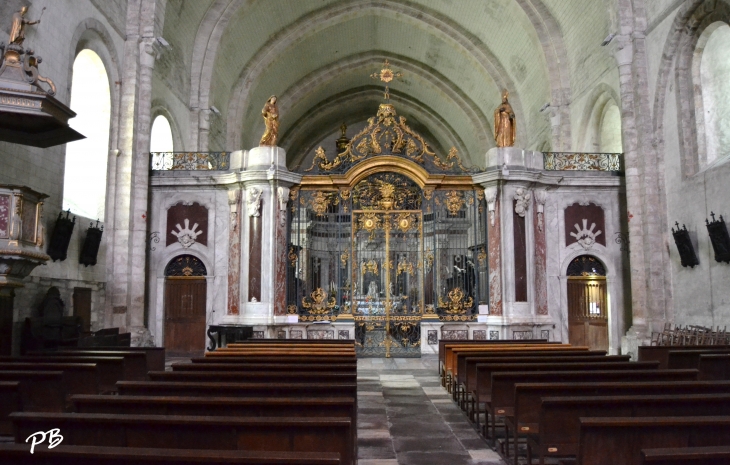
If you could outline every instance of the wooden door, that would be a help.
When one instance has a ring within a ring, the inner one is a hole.
[[[206,279],[201,277],[167,277],[165,285],[165,348],[168,353],[179,354],[190,354],[203,352],[205,348],[206,310]]]
[[[569,342],[574,345],[587,346],[594,350],[608,350],[608,310],[607,287],[605,277],[589,277],[581,278],[568,277],[568,284]]]
[[[73,315],[76,316],[81,317],[83,322],[82,327],[82,331],[89,332],[90,330],[91,302],[91,289],[87,288],[75,287],[73,295]]]

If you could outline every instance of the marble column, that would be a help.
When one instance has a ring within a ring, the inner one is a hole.
[[[485,187],[485,197],[487,202],[488,216],[488,237],[489,285],[489,315],[503,315],[502,278],[501,237],[501,219],[498,199],[499,189],[497,186]]]
[[[548,315],[547,280],[547,255],[545,229],[544,208],[547,198],[547,194],[545,190],[534,190],[535,206],[533,210],[534,219],[533,223],[534,231],[534,291],[535,311],[537,315]]]
[[[228,192],[228,200],[230,212],[229,239],[228,268],[228,295],[227,314],[232,315],[238,315],[240,306],[240,279],[241,245],[240,241],[241,233],[241,218],[239,213],[241,209],[241,190],[237,188]]]

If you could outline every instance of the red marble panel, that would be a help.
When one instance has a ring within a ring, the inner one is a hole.
[[[544,214],[538,214],[536,204],[533,209],[533,218],[535,245],[535,258],[534,262],[535,268],[535,299],[536,311],[538,315],[548,315],[547,290],[546,248],[546,240],[545,233],[544,218],[539,219],[538,215],[544,216]]]
[[[501,214],[499,202],[495,205],[495,211],[489,215],[494,215],[494,224],[489,219],[489,239],[488,241],[489,249],[488,253],[489,257],[489,278],[490,302],[489,315],[503,315],[503,304],[501,274]]]
[[[278,211],[279,218],[276,224],[276,231],[274,257],[275,257],[274,270],[274,315],[286,315],[286,299],[287,261],[287,224],[286,209]]]
[[[29,242],[35,243],[36,239],[37,229],[36,221],[37,203],[28,200],[24,197],[23,202],[21,218],[22,218],[22,240]]]
[[[229,232],[228,278],[228,302],[227,313],[230,315],[238,315],[240,306],[240,259],[241,255],[240,240],[240,229],[241,223],[240,214],[236,213],[231,213]],[[234,206],[236,212],[241,212],[240,197]]]
[[[580,205],[576,203],[565,209],[564,217],[565,219],[565,232],[566,246],[576,243],[581,236],[579,233],[584,227],[583,220],[586,220],[586,228],[593,231],[594,234],[602,232],[595,237],[595,242],[600,244],[606,247],[606,237],[605,218],[604,211],[601,207],[591,203],[587,205]],[[570,234],[575,234],[579,236],[576,237]]]
[[[182,203],[178,203],[168,209],[167,214],[166,241],[166,247],[178,241],[178,237],[171,232],[179,232],[177,225],[181,228],[185,228],[185,220],[188,219],[188,228],[193,229],[195,224],[199,225],[194,230],[202,232],[195,239],[196,242],[207,246],[208,222],[208,208],[197,203],[193,203],[189,206]]]
[[[262,275],[261,271],[262,261],[262,217],[249,217],[249,258],[248,271],[249,289],[248,302],[254,301],[261,302],[261,279]]]
[[[528,289],[527,282],[527,258],[526,254],[527,249],[526,238],[526,224],[525,217],[518,215],[513,205],[512,211],[513,219],[513,240],[515,283],[515,302],[527,302]],[[516,206],[516,199],[514,202]]]

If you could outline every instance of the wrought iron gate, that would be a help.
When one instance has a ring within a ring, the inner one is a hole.
[[[421,340],[420,323],[424,306],[423,253],[423,224],[421,211],[398,211],[368,210],[353,212],[353,222],[351,248],[352,252],[352,274],[353,292],[351,301],[353,317],[355,321],[355,336],[358,353],[363,356],[376,356],[419,357],[421,352],[420,345]]]

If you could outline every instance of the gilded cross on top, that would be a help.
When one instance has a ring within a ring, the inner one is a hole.
[[[370,77],[374,79],[378,79],[386,84],[385,86],[384,97],[385,101],[390,99],[389,88],[389,84],[393,79],[397,79],[402,78],[403,74],[399,71],[395,71],[390,68],[390,62],[386,59],[380,72],[373,73]]]

